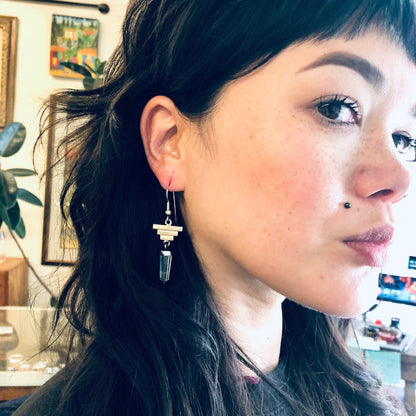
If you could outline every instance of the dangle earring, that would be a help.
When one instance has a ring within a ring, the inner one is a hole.
[[[171,268],[172,260],[172,252],[166,249],[170,246],[170,242],[174,240],[174,236],[175,237],[179,235],[177,234],[183,230],[183,226],[173,226],[172,221],[170,217],[172,213],[170,207],[168,189],[166,191],[166,212],[165,210],[166,217],[164,225],[160,224],[153,224],[153,229],[156,229],[158,234],[163,242],[163,248],[160,253],[159,272],[159,277],[162,282],[165,283],[169,280]],[[173,197],[175,220],[176,222],[176,206],[175,195],[172,191]]]

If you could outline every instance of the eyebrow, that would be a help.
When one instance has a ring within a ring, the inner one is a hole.
[[[363,58],[354,54],[343,52],[335,52],[326,54],[316,60],[310,64],[302,68],[297,72],[302,72],[323,66],[330,65],[334,65],[343,66],[353,70],[359,74],[368,82],[375,87],[380,88],[384,82],[384,78],[379,69]]]

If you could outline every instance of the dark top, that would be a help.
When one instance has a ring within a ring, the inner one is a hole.
[[[63,369],[54,376],[48,381],[38,390],[27,398],[21,406],[12,414],[18,416],[52,416],[55,408],[57,407],[60,397],[60,393],[68,380],[70,375],[69,372]]]
[[[293,412],[282,396],[271,386],[266,382],[260,379],[257,384],[247,384],[254,401],[257,405],[259,409],[259,415],[264,416],[292,416]],[[284,390],[286,385],[285,366],[282,361],[268,376],[273,382]]]
[[[30,395],[26,395],[16,399],[8,401],[1,402],[0,405],[0,416],[10,416],[29,396]]]
[[[12,414],[15,416],[53,416],[54,412],[58,404],[61,392],[64,386],[68,381],[70,376],[70,372],[64,369],[47,382],[36,392],[23,402],[21,398],[5,403],[4,413],[0,413],[0,416],[8,416]],[[262,380],[251,379],[247,381],[249,390],[259,410],[259,416],[291,416],[293,413],[282,397],[267,383]],[[285,384],[284,365],[280,365],[268,375],[271,380],[280,386]]]

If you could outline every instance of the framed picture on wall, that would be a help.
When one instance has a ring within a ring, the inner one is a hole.
[[[94,63],[97,57],[98,42],[99,36],[99,21],[95,19],[82,18],[76,17],[57,15],[53,14],[52,18],[50,56],[49,63],[50,74],[55,76],[75,78],[83,78],[81,75],[61,65],[61,62],[70,62],[81,66],[94,68]]]
[[[47,265],[64,265],[68,266],[73,265],[78,253],[78,245],[74,230],[70,223],[66,223],[63,218],[60,201],[61,192],[65,181],[71,168],[71,163],[76,156],[74,152],[66,151],[60,145],[60,139],[66,135],[71,127],[65,123],[60,123],[49,129],[47,152],[47,168],[45,186],[45,195],[44,214],[41,263]],[[54,124],[55,117],[55,113],[52,108],[50,115],[50,121]],[[67,211],[67,206],[64,206],[64,210]],[[55,163],[58,158],[59,162]]]
[[[13,121],[14,99],[15,87],[16,65],[17,26],[17,18],[8,16],[0,16],[0,130]]]

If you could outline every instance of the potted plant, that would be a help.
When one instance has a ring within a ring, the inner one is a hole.
[[[62,62],[59,64],[83,76],[83,82],[84,88],[88,90],[100,87],[102,83],[102,79],[105,65],[107,61],[100,61],[97,57],[94,61],[93,67],[85,63],[81,65],[71,62]]]
[[[25,189],[18,187],[16,177],[31,176],[36,175],[36,172],[30,169],[22,168],[2,169],[0,163],[0,225],[4,222],[10,230],[14,230],[20,238],[24,238],[25,234],[25,226],[22,218],[20,212],[19,200],[21,200],[37,206],[42,206],[42,203],[37,196]],[[14,155],[21,149],[26,137],[26,129],[20,122],[13,122],[5,127],[0,134],[0,157],[9,157]]]
[[[0,163],[0,226],[4,223],[7,227],[18,248],[29,267],[37,279],[54,299],[53,293],[41,279],[34,269],[15,235],[24,238],[26,233],[25,225],[20,212],[19,200],[41,207],[42,203],[39,198],[29,191],[18,186],[16,178],[37,175],[34,170],[23,168],[14,168],[3,170]],[[26,128],[22,123],[16,122],[12,122],[5,127],[0,133],[0,157],[9,157],[14,155],[21,149],[26,137]]]

